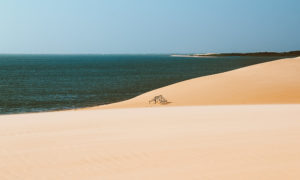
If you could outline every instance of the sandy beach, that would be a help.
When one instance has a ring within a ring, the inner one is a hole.
[[[69,111],[5,115],[0,115],[0,180],[81,179],[122,180],[159,179],[163,180],[168,179],[237,180],[260,179],[266,180],[300,179],[300,156],[300,58],[289,58],[251,66],[219,74],[202,77],[178,83],[149,92],[130,100],[105,106]],[[163,95],[170,103],[166,105],[151,104],[147,102],[156,95]]]

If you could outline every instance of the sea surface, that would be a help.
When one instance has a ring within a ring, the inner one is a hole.
[[[107,104],[129,99],[154,89],[192,78],[223,72],[255,64],[279,59],[279,57],[203,57],[199,58],[185,57],[173,57],[169,55],[0,55],[0,114],[48,111],[78,108]]]

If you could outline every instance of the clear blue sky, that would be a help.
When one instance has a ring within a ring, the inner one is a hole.
[[[241,52],[264,51],[284,51],[300,49],[300,0],[0,0],[0,53],[109,53],[186,53],[209,52]]]

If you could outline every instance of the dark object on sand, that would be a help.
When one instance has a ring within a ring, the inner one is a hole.
[[[155,103],[153,104],[158,104],[156,103],[162,104],[166,104],[169,102],[161,95],[157,95],[159,96],[156,96],[152,99],[149,101],[149,104],[153,102]]]

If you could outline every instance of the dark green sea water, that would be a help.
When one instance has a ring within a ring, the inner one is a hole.
[[[269,61],[280,58],[272,57],[209,57],[197,58],[173,57],[166,55],[0,55],[0,114],[31,112],[59,110],[100,105],[116,102],[128,99],[157,88],[188,79],[227,71],[254,64]]]

